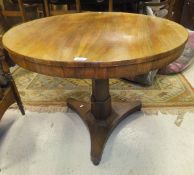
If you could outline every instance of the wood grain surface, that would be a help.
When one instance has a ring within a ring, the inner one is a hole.
[[[69,14],[45,18],[28,22],[13,28],[6,33],[3,37],[3,43],[5,48],[16,63],[25,68],[43,74],[62,77],[89,78],[106,78],[132,76],[145,73],[153,69],[159,68],[170,63],[178,57],[182,52],[188,37],[188,33],[186,29],[177,23],[164,19],[142,15],[123,13],[108,12],[102,13],[93,12],[95,13],[87,13]]]

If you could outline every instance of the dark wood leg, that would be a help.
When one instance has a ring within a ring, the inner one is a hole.
[[[46,13],[46,17],[50,16],[50,12],[49,1],[48,0],[44,0],[44,9]]]
[[[25,112],[21,99],[16,86],[11,74],[9,70],[9,66],[7,62],[9,62],[11,65],[12,63],[6,51],[4,50],[5,57],[6,58],[1,61],[2,65],[3,72],[8,75],[9,79],[10,88],[11,88],[13,95],[18,106],[23,116],[24,114],[25,116]]]
[[[22,115],[25,115],[25,112],[22,101],[21,100],[21,99],[16,86],[14,81],[11,76],[11,79],[10,84],[13,91],[14,96],[17,104]]]
[[[83,102],[70,98],[67,101],[68,108],[69,107],[77,112],[88,128],[90,133],[91,141],[91,159],[94,164],[94,165],[98,165],[100,162],[104,148],[105,145],[108,138],[112,132],[115,127],[125,118],[130,114],[137,111],[141,110],[141,102],[139,101],[127,103],[123,103],[115,102],[111,103],[111,98],[109,92],[109,86],[108,79],[104,79],[106,80],[93,80],[92,83],[92,89],[91,104],[89,103]]]

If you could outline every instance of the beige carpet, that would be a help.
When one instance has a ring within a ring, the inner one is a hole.
[[[178,108],[179,108],[181,112],[185,108],[187,112],[189,109],[193,109],[194,103],[194,90],[182,74],[168,76],[158,75],[153,85],[148,87],[144,87],[130,82],[118,79],[110,79],[110,90],[112,97],[113,101],[126,102],[132,100],[140,99],[143,104],[143,109],[155,111],[159,111],[155,109],[166,111],[174,110],[176,113]],[[66,98],[71,97],[89,102],[91,90],[91,81],[86,79],[67,79],[47,76],[31,72],[22,68],[19,68],[14,71],[13,75],[24,105],[30,107],[27,109],[33,109],[34,106],[39,107],[41,106],[41,108],[45,106],[47,110],[61,111],[60,107],[66,107]],[[50,109],[46,107],[51,106]]]

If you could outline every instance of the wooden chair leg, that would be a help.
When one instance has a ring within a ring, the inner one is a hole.
[[[45,12],[47,17],[50,16],[50,11],[49,4],[48,0],[44,0],[44,4]]]
[[[76,0],[76,11],[79,13],[81,11],[81,7],[80,0]]]
[[[24,23],[27,19],[26,18],[26,14],[24,6],[23,0],[18,0],[18,3],[19,9],[22,14],[22,16],[21,16]]]
[[[7,63],[6,58],[7,54],[5,50],[4,49],[5,58],[6,59],[2,60],[2,64],[3,72],[8,75],[9,79],[10,86],[14,96],[16,102],[23,116],[24,114],[25,116],[25,112],[21,99],[16,86],[11,74],[9,70],[9,65]]]
[[[41,5],[42,5],[43,18],[44,17],[46,17],[46,10],[44,2],[44,0]],[[38,13],[38,12],[37,11],[37,13]],[[41,17],[42,17],[42,16],[41,15]]]
[[[108,11],[111,12],[113,11],[113,0],[109,0],[109,2],[108,9],[109,7]]]
[[[0,6],[1,6],[1,15],[2,15],[4,20],[6,21],[6,17],[3,13],[5,10],[5,6],[3,0]],[[2,39],[1,38],[1,40],[2,40]]]
[[[22,115],[25,115],[25,112],[21,99],[16,86],[14,81],[10,73],[10,85],[13,91],[13,92],[15,99],[20,111],[21,111]]]

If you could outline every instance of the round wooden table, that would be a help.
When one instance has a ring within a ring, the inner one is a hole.
[[[82,13],[78,14],[72,14],[50,17],[32,21],[15,27],[8,31],[3,37],[3,43],[5,48],[15,63],[26,69],[39,73],[52,76],[71,78],[88,78],[92,79],[92,87],[91,104],[69,98],[66,104],[78,113],[87,126],[89,130],[91,138],[91,159],[95,165],[99,164],[105,144],[112,131],[118,124],[122,120],[132,113],[141,109],[141,101],[132,101],[129,103],[121,103],[111,102],[111,98],[109,92],[109,78],[116,78],[132,76],[146,73],[151,70],[160,68],[168,64],[180,56],[183,50],[188,37],[188,33],[185,28],[174,22],[163,19],[141,15],[122,13]]]

